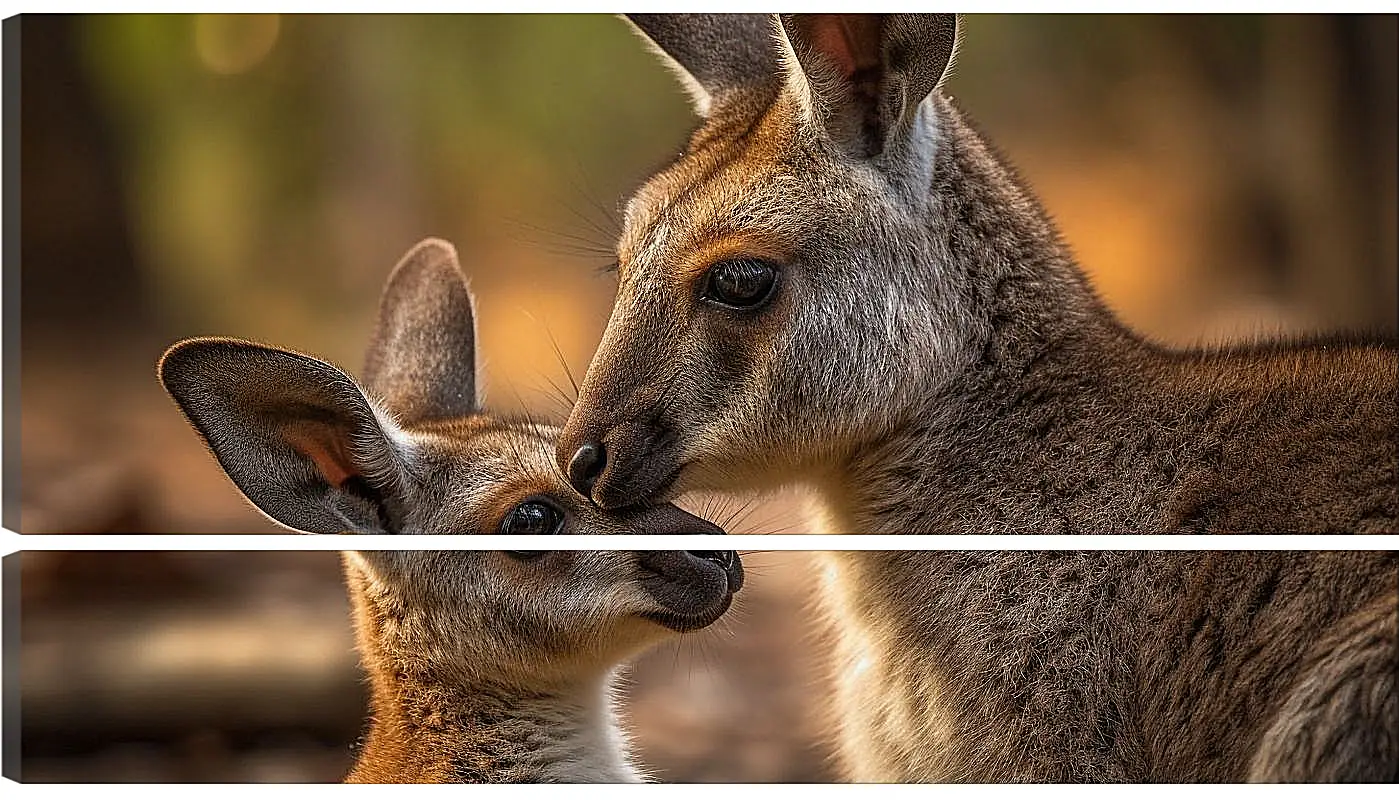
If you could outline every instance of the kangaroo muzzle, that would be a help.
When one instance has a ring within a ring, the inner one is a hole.
[[[559,439],[557,457],[560,466],[574,489],[602,509],[611,510],[662,503],[669,499],[668,493],[678,480],[683,466],[679,460],[680,438],[657,420],[624,422],[608,429],[585,422],[589,415],[575,412]]]
[[[731,606],[733,597],[743,586],[744,574],[739,555],[733,551],[644,551],[639,554],[639,566],[643,573],[640,583],[660,608],[645,617],[677,632],[691,631],[708,626],[721,617]]]
[[[713,535],[725,535],[725,531],[708,521],[687,512],[673,505],[661,505],[640,510],[633,516],[628,516],[628,526],[643,535],[690,535],[694,534]]]

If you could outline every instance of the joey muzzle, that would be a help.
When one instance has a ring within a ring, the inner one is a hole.
[[[743,586],[744,574],[740,558],[735,551],[641,551],[638,565],[643,572],[640,583],[662,609],[646,614],[647,618],[675,631],[684,632],[706,627],[721,617],[731,605],[733,596]]]

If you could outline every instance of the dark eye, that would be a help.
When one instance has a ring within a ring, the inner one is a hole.
[[[751,309],[760,306],[770,298],[776,285],[778,274],[777,268],[769,262],[751,258],[742,258],[717,262],[709,269],[703,294],[706,299],[727,306],[740,309]]]
[[[505,535],[553,535],[561,531],[564,519],[562,512],[549,503],[538,500],[528,500],[514,507],[503,519],[498,532]]]

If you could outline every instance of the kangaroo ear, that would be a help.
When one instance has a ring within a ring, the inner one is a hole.
[[[470,415],[478,412],[474,301],[452,245],[439,239],[428,239],[415,246],[401,260],[389,278],[381,300],[377,328],[367,352],[363,375],[366,387],[406,424]]]
[[[626,17],[652,44],[681,80],[699,114],[706,117],[714,106],[735,90],[777,86],[777,60],[774,42],[774,22],[771,15],[757,14],[633,14]]]
[[[907,132],[922,101],[937,88],[950,70],[956,51],[958,26],[956,14],[781,14],[782,28],[791,51],[786,63],[787,91],[794,95],[813,120],[852,156],[867,158],[879,155]]]
[[[393,422],[379,417],[350,377],[332,365],[304,355],[232,339],[189,339],[168,349],[157,367],[161,382],[235,484],[252,503],[277,522],[297,530],[312,533],[393,533],[404,510],[406,446],[395,440]]]

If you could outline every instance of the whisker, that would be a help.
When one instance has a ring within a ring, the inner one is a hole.
[[[502,223],[508,230],[510,236],[519,243],[544,250],[552,255],[556,255],[584,259],[600,259],[610,262],[616,260],[616,253],[612,243],[597,240],[588,235],[547,228],[521,219],[508,217],[502,219]]]

